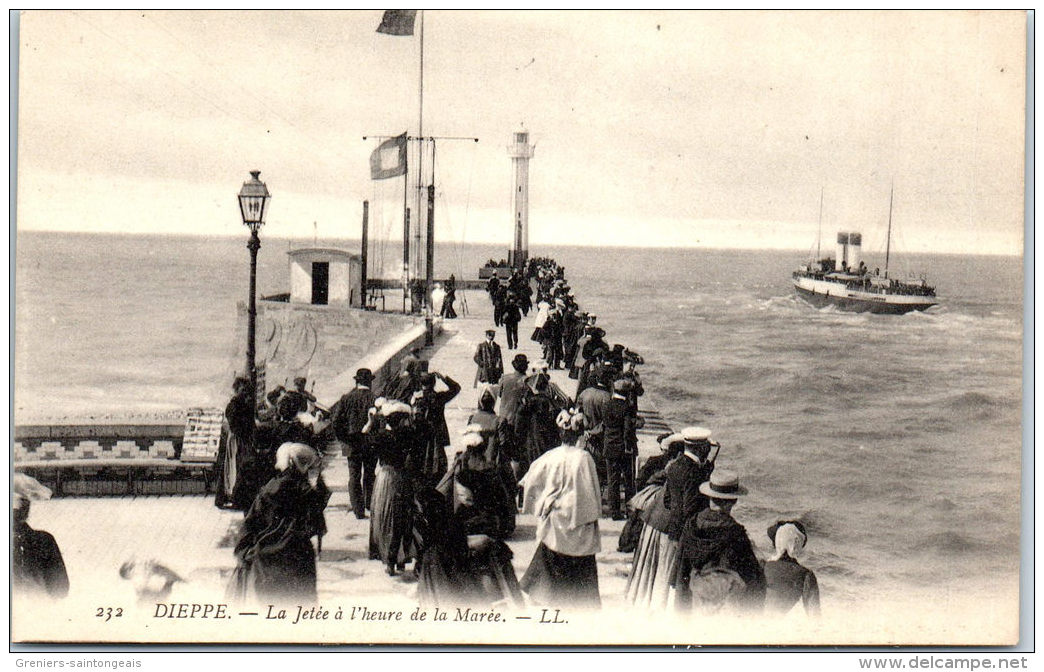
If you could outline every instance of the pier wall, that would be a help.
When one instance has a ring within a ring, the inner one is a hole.
[[[373,353],[385,351],[391,343],[399,343],[410,333],[409,340],[415,340],[418,327],[423,338],[424,319],[420,316],[376,312],[359,309],[261,300],[257,305],[256,341],[257,361],[265,363],[265,388],[270,391],[278,385],[290,387],[294,377],[306,376],[311,390],[322,403],[335,400],[353,385],[342,389],[341,382],[347,372],[353,374],[360,361],[373,359]],[[235,355],[236,370],[243,371],[245,362],[244,346],[247,340],[247,306],[240,302],[235,339],[238,348]]]
[[[167,423],[28,424],[15,426],[12,453],[15,468],[38,479],[58,496],[115,496],[161,494],[200,494],[211,491],[214,480],[214,462],[182,460],[186,423]],[[268,390],[283,382],[283,376],[306,375],[314,384],[313,391],[321,404],[328,407],[355,385],[353,375],[359,367],[371,368],[375,375],[374,389],[379,390],[400,371],[401,364],[412,348],[424,348],[427,329],[423,318],[312,306],[296,306],[265,301],[258,305],[258,322],[267,334],[262,347],[262,328],[258,332],[258,361],[267,360]],[[246,311],[241,305],[238,340],[246,343]],[[434,336],[441,334],[441,319],[433,322]]]
[[[375,374],[372,389],[379,392],[385,385],[387,381],[393,378],[400,372],[403,359],[408,355],[413,348],[424,348],[426,340],[426,326],[422,321],[404,330],[384,344],[363,355],[352,365],[335,377],[325,380],[320,380],[316,382],[315,394],[319,403],[329,406],[336,402],[341,396],[355,385],[354,374],[358,368],[368,368]],[[433,321],[433,330],[436,337],[442,333],[442,322],[440,318]]]

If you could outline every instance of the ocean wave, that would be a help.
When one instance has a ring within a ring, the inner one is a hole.
[[[880,425],[878,429],[859,429],[855,428],[840,431],[833,435],[840,439],[849,440],[855,442],[866,442],[871,443],[887,441],[894,438],[896,434],[894,428]]]
[[[756,299],[751,307],[755,308],[760,311],[772,310],[779,312],[796,313],[803,312],[809,305],[798,297],[794,295],[786,295],[782,296],[773,296],[768,298]]]
[[[916,430],[920,432],[952,428],[955,418],[965,422],[970,419],[981,420],[992,418],[998,409],[1004,406],[1001,400],[982,392],[974,391],[929,396],[918,398],[907,398],[903,403],[906,408],[931,411],[931,415],[924,418],[918,416],[906,418],[905,428]]]
[[[803,396],[818,400],[825,400],[824,406],[830,407],[833,402],[843,397],[854,395],[864,395],[873,383],[860,377],[843,373],[831,373],[820,371],[811,371],[801,370],[786,372],[782,379],[777,381],[780,391],[790,394]]]
[[[919,536],[913,545],[913,552],[933,554],[942,553],[950,555],[960,555],[976,553],[989,547],[986,543],[971,538],[955,531],[943,531]]]
[[[978,392],[969,391],[949,397],[945,401],[943,405],[946,409],[954,412],[968,414],[979,419],[991,415],[991,411],[999,405],[999,401],[988,395]]]

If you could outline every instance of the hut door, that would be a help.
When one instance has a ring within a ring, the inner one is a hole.
[[[315,305],[324,305],[328,304],[329,290],[329,262],[312,262],[312,299],[311,303]]]

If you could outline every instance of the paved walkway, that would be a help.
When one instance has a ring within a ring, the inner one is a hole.
[[[615,550],[622,523],[604,519],[600,522],[602,549],[597,558],[603,609],[596,614],[568,613],[569,626],[540,624],[541,609],[534,607],[498,623],[413,623],[409,617],[416,607],[416,584],[409,573],[388,578],[381,563],[367,559],[368,521],[358,521],[349,510],[346,488],[347,470],[344,459],[334,458],[325,475],[334,493],[326,513],[329,530],[318,563],[319,603],[329,609],[402,610],[402,621],[308,621],[297,624],[236,612],[227,621],[156,619],[156,603],[137,605],[132,587],[118,576],[119,565],[131,558],[158,560],[185,578],[165,601],[181,603],[221,603],[234,563],[232,551],[243,514],[215,509],[211,496],[166,496],[60,499],[34,504],[29,523],[55,535],[64,555],[71,581],[70,597],[56,604],[13,601],[12,641],[359,643],[508,643],[545,644],[681,643],[722,644],[763,643],[817,643],[870,644],[932,641],[939,644],[987,641],[980,632],[985,600],[970,599],[947,602],[949,619],[929,618],[931,601],[916,595],[869,599],[865,605],[850,605],[842,618],[807,621],[797,616],[780,621],[731,620],[723,617],[698,621],[679,620],[676,613],[637,613],[624,608],[623,593],[632,558]],[[490,320],[490,307],[483,293],[471,292],[472,315],[447,322],[443,337],[429,353],[432,368],[450,375],[463,385],[463,392],[446,410],[452,439],[459,443],[461,427],[477,404],[472,354]],[[534,520],[520,515],[515,536],[509,542],[517,575],[522,576],[535,550]],[[643,409],[648,423],[639,438],[642,451],[655,450],[653,437],[663,426],[653,411]],[[1000,631],[1014,633],[1019,623],[1013,611],[993,611],[985,615]],[[574,385],[561,371],[552,373],[556,382],[570,393]],[[122,617],[107,620],[98,613],[107,607],[124,609]],[[522,350],[534,360],[538,355],[535,344],[525,339]],[[525,337],[532,331],[531,317],[519,329]],[[1017,601],[1016,591],[1005,604]]]
[[[243,514],[215,509],[211,496],[150,496],[105,498],[63,498],[35,504],[29,523],[54,535],[63,551],[71,582],[70,601],[94,603],[104,594],[104,603],[133,604],[135,595],[129,584],[117,575],[122,563],[133,558],[158,560],[188,580],[175,586],[170,602],[220,601],[235,561],[232,553]],[[359,521],[350,513],[346,488],[347,468],[344,458],[334,457],[324,475],[333,493],[326,515],[329,533],[324,537],[318,572],[320,602],[348,604],[361,598],[380,596],[380,604],[413,608],[416,585],[409,573],[392,578],[385,574],[381,563],[367,559],[368,520]],[[483,294],[472,292],[470,316],[447,321],[439,341],[425,352],[432,370],[443,372],[462,384],[462,392],[447,408],[446,416],[454,446],[448,449],[449,460],[462,449],[460,431],[477,405],[478,389],[473,386],[475,367],[472,357],[485,329],[492,325],[490,305]],[[601,521],[602,551],[598,556],[600,586],[605,606],[620,602],[630,565],[630,555],[615,551],[622,522]],[[518,576],[523,574],[535,550],[534,522],[531,516],[519,516],[516,534],[509,542]],[[541,357],[537,345],[526,337],[532,330],[533,313],[519,325],[523,336],[521,350],[533,361]],[[573,393],[576,384],[561,370],[551,376],[566,392]],[[516,351],[503,350],[507,367]],[[497,341],[505,343],[501,328]]]

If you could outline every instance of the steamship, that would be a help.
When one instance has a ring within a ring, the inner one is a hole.
[[[888,276],[887,255],[884,275],[877,270],[870,272],[861,258],[861,234],[857,232],[839,232],[837,236],[837,250],[836,259],[824,258],[799,267],[792,275],[792,281],[798,295],[818,308],[833,305],[839,309],[850,312],[867,312],[879,314],[904,314],[915,310],[923,311],[937,304],[935,288],[928,285],[923,277],[917,282],[903,282]]]

